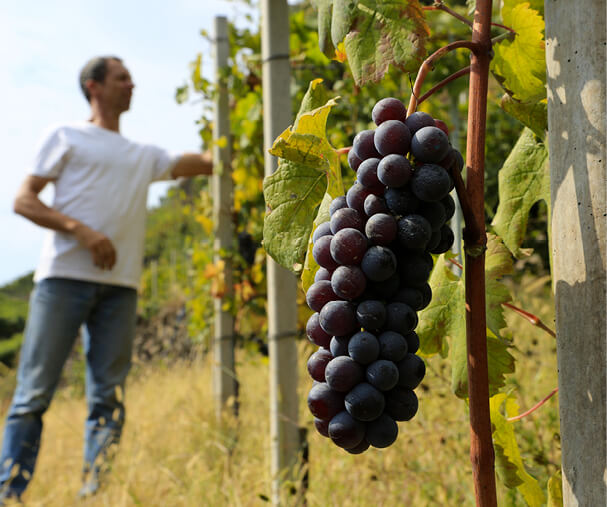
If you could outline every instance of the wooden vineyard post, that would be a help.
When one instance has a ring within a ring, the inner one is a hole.
[[[297,283],[294,275],[267,255],[268,313],[268,332],[270,367],[270,430],[271,448],[272,502],[275,506],[280,503],[284,483],[294,478],[300,447],[298,421],[298,398],[297,394],[298,372],[296,341],[297,317],[296,295]],[[292,122],[289,52],[289,15],[287,0],[262,0],[261,4],[263,77],[262,75],[264,134],[265,176],[270,176],[277,168],[277,161],[268,151],[274,141]]]
[[[548,102],[548,139],[552,204],[551,211],[553,282],[555,305],[559,383],[560,428],[562,451],[563,498],[565,506],[607,506],[607,428],[606,389],[607,377],[606,288],[606,131],[606,15],[605,2],[601,0],[582,0],[577,2],[547,1],[545,5]]]
[[[234,238],[232,218],[232,196],[233,188],[231,168],[229,107],[227,86],[222,75],[222,69],[227,68],[229,52],[227,21],[226,17],[216,17],[214,21],[213,47],[216,72],[217,93],[214,103],[213,153],[214,173],[212,178],[213,212],[215,230],[214,255],[214,263],[223,262],[224,266],[222,273],[225,290],[222,296],[214,299],[213,386],[216,405],[216,414],[219,419],[230,402],[236,414],[237,407],[237,384],[235,372],[234,345],[234,319],[230,309],[225,309],[224,304],[233,298],[232,268],[231,260],[221,253],[232,249]]]

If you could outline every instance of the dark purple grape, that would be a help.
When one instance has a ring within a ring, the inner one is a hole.
[[[364,368],[357,362],[349,356],[339,356],[330,360],[326,366],[324,373],[327,385],[333,390],[339,392],[347,392],[362,381],[364,377]]]
[[[323,280],[329,280],[330,282],[332,272],[323,267],[319,267],[315,274],[314,281],[317,282]]]
[[[447,154],[451,148],[447,135],[440,129],[434,126],[426,126],[416,131],[411,140],[411,152],[416,160],[428,163],[436,163],[442,160]]]
[[[362,259],[361,268],[369,280],[379,282],[386,280],[392,276],[396,271],[397,264],[395,255],[389,248],[378,245],[369,247]]]
[[[436,164],[442,167],[448,172],[450,171],[455,162],[455,150],[451,149],[447,152],[447,155],[441,160]]]
[[[378,127],[375,132],[374,141],[376,150],[383,156],[394,154],[406,155],[409,151],[411,144],[411,135],[409,130],[403,121],[393,120],[387,120]]]
[[[330,341],[330,345],[329,346],[331,354],[335,357],[344,356],[348,356],[348,345],[350,338],[349,334],[348,336],[333,336]]]
[[[408,333],[414,330],[418,323],[418,318],[416,312],[409,306],[403,303],[391,303],[386,306],[386,311],[387,315],[386,319],[385,330],[394,331],[404,336]]]
[[[398,386],[384,394],[386,400],[385,405],[385,412],[396,421],[408,421],[414,417],[418,410],[418,398],[414,391]]]
[[[348,344],[348,351],[350,358],[361,364],[366,365],[376,360],[379,356],[379,343],[376,336],[366,331],[359,331],[352,336]]]
[[[398,189],[388,188],[385,193],[384,196],[385,201],[388,208],[394,215],[407,215],[415,212],[419,204],[419,199],[413,194],[409,188],[405,187]]]
[[[368,240],[361,231],[351,228],[347,228],[338,231],[330,245],[330,254],[332,258],[337,264],[346,265],[356,265],[360,264],[367,250]]]
[[[356,172],[358,168],[362,161],[356,154],[354,150],[350,149],[347,156],[348,164],[351,169]]]
[[[371,446],[378,448],[384,448],[389,446],[394,443],[398,435],[398,425],[390,416],[384,413],[375,420],[368,423],[365,437]]]
[[[408,343],[405,337],[399,333],[392,331],[385,331],[378,336],[378,340],[380,347],[380,358],[395,362],[402,360],[406,355],[408,351]]]
[[[307,401],[310,412],[315,417],[321,420],[329,420],[344,409],[344,394],[333,390],[325,383],[315,383],[312,387],[308,395]]]
[[[341,195],[333,199],[330,205],[329,211],[331,217],[338,209],[347,208],[347,203],[345,195]]]
[[[322,280],[312,284],[309,288],[306,294],[306,301],[309,307],[315,312],[319,312],[327,302],[338,299],[338,297],[332,288],[332,281]]]
[[[453,244],[454,240],[454,235],[452,230],[449,226],[445,224],[440,230],[441,235],[441,239],[438,245],[434,249],[430,250],[431,253],[436,254],[441,254],[446,252],[450,249]]]
[[[354,306],[350,303],[346,301],[330,301],[324,306],[320,312],[319,319],[320,324],[323,330],[330,335],[335,336],[344,336],[356,331],[358,327]]]
[[[336,445],[345,449],[357,447],[363,440],[365,435],[365,425],[361,422],[355,419],[346,411],[343,411],[333,417],[329,423],[328,428],[329,436]]]
[[[370,294],[368,299],[378,299],[388,301],[398,290],[400,286],[400,278],[396,272],[386,280],[379,282],[368,281],[366,294]]]
[[[318,265],[332,271],[337,268],[339,264],[335,261],[331,255],[331,244],[333,236],[331,235],[327,235],[319,238],[314,244],[312,252],[314,259]]]
[[[396,220],[392,215],[384,213],[377,213],[369,218],[365,226],[365,233],[369,241],[373,244],[387,246],[395,240],[398,228]]]
[[[364,211],[367,216],[372,216],[378,213],[388,213],[389,211],[384,199],[381,197],[371,194],[366,197],[364,204]]]
[[[355,137],[353,141],[352,150],[357,157],[362,161],[373,157],[380,158],[380,155],[377,151],[374,144],[374,138],[375,130],[361,130]]]
[[[426,251],[431,252],[438,247],[441,241],[441,237],[442,237],[440,229],[432,232],[432,235],[427,245],[426,246]]]
[[[351,416],[360,421],[371,421],[378,418],[382,413],[385,406],[385,402],[383,394],[377,389],[368,383],[362,382],[356,386],[349,392],[345,395],[345,407],[347,411]]]
[[[382,158],[377,168],[377,177],[379,182],[391,188],[399,188],[408,183],[413,173],[411,166],[408,160],[405,156],[397,154],[390,154]]]
[[[405,122],[407,110],[403,103],[398,99],[391,97],[387,97],[378,101],[372,109],[372,119],[375,123],[378,126],[384,122],[390,120],[397,120]]]
[[[403,285],[406,286],[418,286],[426,283],[431,273],[433,266],[432,256],[428,257],[426,253],[422,254],[412,252],[408,252],[399,255],[398,261],[399,265],[399,275]]]
[[[367,382],[381,391],[387,391],[396,386],[399,375],[399,371],[394,362],[390,360],[383,359],[379,359],[368,365],[365,374]]]
[[[462,155],[459,151],[454,149],[454,162],[453,167],[452,169],[461,173],[465,165],[465,162]]]
[[[316,418],[314,418],[314,424],[316,429],[319,434],[323,436],[328,438],[329,437],[328,428],[329,421],[327,420],[323,420]]]
[[[407,342],[407,349],[408,353],[410,353],[415,354],[419,348],[420,344],[420,341],[418,335],[413,331],[405,335],[405,339]]]
[[[418,288],[410,287],[406,287],[406,286],[399,289],[397,293],[392,297],[390,302],[397,302],[404,303],[411,307],[413,310],[418,311],[422,309],[423,301],[423,296],[421,290]],[[402,269],[400,260],[399,262],[399,270]]]
[[[422,306],[419,310],[426,308],[429,304],[432,298],[432,291],[431,286],[428,283],[421,285],[417,288],[422,291],[423,301]]]
[[[431,115],[427,113],[418,111],[413,113],[406,118],[405,123],[409,129],[412,136],[419,130],[424,127],[435,126],[435,122]]]
[[[383,193],[383,184],[377,179],[377,168],[380,161],[378,158],[371,158],[362,162],[357,171],[357,181],[371,192],[379,191]]]
[[[319,348],[317,351],[312,354],[308,360],[307,365],[307,369],[312,379],[313,379],[319,382],[325,382],[325,370],[327,365],[333,358],[332,354],[327,350],[323,348]]]
[[[363,438],[363,440],[356,446],[352,448],[345,449],[346,451],[347,452],[351,454],[356,455],[360,454],[366,451],[370,446],[370,445],[367,440]]]
[[[372,193],[362,185],[356,181],[348,190],[346,194],[347,203],[350,208],[356,209],[359,213],[364,214],[364,204],[366,197]]]
[[[444,206],[445,210],[445,216],[446,214],[445,222],[451,219],[453,216],[455,212],[455,201],[451,195],[447,194],[440,202]]]
[[[446,171],[441,167],[435,164],[423,164],[415,169],[413,176],[410,183],[410,187],[414,195],[423,201],[439,201],[449,194],[451,182],[450,177]]]
[[[330,233],[335,234],[341,230],[347,228],[354,228],[364,233],[364,220],[362,215],[355,209],[346,207],[338,210],[332,215],[330,222]]]
[[[342,299],[351,300],[358,298],[364,291],[366,287],[366,278],[360,267],[351,265],[343,266],[339,266],[333,273],[330,284],[334,293]]]
[[[449,134],[449,130],[446,124],[446,123],[441,120],[437,119],[435,119],[435,126],[440,129],[447,135]]]
[[[314,244],[320,237],[333,234],[332,233],[330,227],[330,223],[328,222],[323,222],[317,226],[313,233],[313,237],[312,238]]]
[[[399,376],[398,385],[412,390],[416,388],[424,378],[426,371],[426,367],[424,361],[418,356],[412,353],[408,353],[405,358],[396,364],[399,371]]]
[[[385,306],[381,301],[375,300],[366,300],[358,304],[356,312],[358,322],[362,328],[363,328],[367,331],[374,332],[380,331],[385,322],[386,316],[386,311]]]
[[[398,220],[398,236],[399,244],[405,248],[411,250],[424,250],[431,238],[432,234],[432,229],[430,224],[423,216],[415,214],[411,214],[405,216]]]
[[[313,313],[308,320],[306,326],[306,333],[310,341],[320,347],[329,348],[329,346],[332,336],[324,331],[320,325],[319,317],[319,313]]]
[[[430,224],[433,232],[439,230],[443,226],[446,221],[446,212],[445,208],[441,202],[422,202],[416,213],[424,217]]]

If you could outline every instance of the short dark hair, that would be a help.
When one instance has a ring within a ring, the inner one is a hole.
[[[85,83],[90,79],[100,83],[104,81],[107,73],[107,64],[109,60],[114,60],[123,63],[121,58],[114,56],[104,56],[100,57],[95,57],[91,59],[85,64],[80,73],[79,82],[80,82],[80,86],[85,96],[86,100],[90,103],[90,95]]]

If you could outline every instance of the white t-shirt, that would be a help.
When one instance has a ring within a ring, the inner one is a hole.
[[[37,176],[54,179],[55,193],[52,208],[106,235],[112,242],[116,251],[116,263],[111,270],[103,270],[94,265],[91,252],[80,244],[73,235],[52,230],[47,231],[40,260],[34,276],[35,282],[50,277],[62,277],[138,288],[142,266],[144,246],[147,196],[148,186],[153,181],[171,178],[170,172],[178,157],[172,156],[166,151],[155,146],[132,142],[116,132],[84,122],[80,124],[58,126],[51,129],[44,137],[39,147],[30,173]]]

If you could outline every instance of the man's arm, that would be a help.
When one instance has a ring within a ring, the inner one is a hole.
[[[209,151],[202,153],[186,153],[181,156],[173,168],[171,174],[173,178],[186,177],[190,177],[200,175],[211,175],[213,167],[212,157]]]
[[[93,257],[94,264],[102,269],[111,269],[116,261],[116,251],[110,239],[82,223],[47,206],[39,198],[39,194],[48,183],[55,180],[29,175],[24,181],[19,189],[14,202],[14,211],[40,226],[66,233],[71,234],[85,247],[90,250]]]

